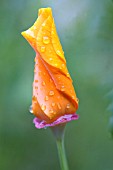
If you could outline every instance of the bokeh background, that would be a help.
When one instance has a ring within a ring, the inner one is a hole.
[[[77,94],[80,101],[79,109],[77,113],[80,115],[80,119],[67,124],[65,138],[65,144],[70,170],[113,170],[113,141],[112,137],[113,129],[113,0],[27,0],[0,0],[0,170],[53,170],[51,169],[58,170],[60,169],[55,141],[50,129],[36,130],[32,122],[33,115],[29,113],[29,107],[31,103],[34,62],[35,52],[21,35],[21,31],[25,30],[33,24],[37,17],[37,12],[40,7],[52,7],[57,28],[65,54],[69,71],[70,71]]]

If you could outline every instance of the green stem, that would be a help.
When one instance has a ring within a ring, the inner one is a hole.
[[[64,145],[64,140],[63,139],[61,140],[56,140],[58,152],[60,161],[61,169],[62,170],[68,170],[67,160],[66,157]]]
[[[61,126],[56,126],[52,128],[51,128],[55,137],[58,151],[59,158],[61,167],[61,170],[69,170],[68,167],[66,156],[65,152],[64,143],[64,131],[65,125],[59,125]]]

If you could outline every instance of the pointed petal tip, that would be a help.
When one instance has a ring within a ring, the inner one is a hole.
[[[30,29],[27,30],[22,32],[21,31],[21,35],[30,43],[31,47],[33,45],[31,44],[35,42],[35,39],[34,32]]]
[[[28,30],[24,31],[22,31],[21,34],[27,41],[28,39],[28,38],[30,35]]]
[[[22,31],[21,34],[24,38],[26,33],[25,32],[25,31]]]
[[[39,15],[44,12],[45,13],[46,12],[52,14],[52,9],[49,7],[45,8],[40,8],[38,14]]]

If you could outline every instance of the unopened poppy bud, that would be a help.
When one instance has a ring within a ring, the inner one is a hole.
[[[52,126],[58,124],[67,122],[74,119],[77,119],[78,117],[75,113],[78,107],[78,100],[72,84],[72,80],[67,69],[66,62],[64,55],[64,53],[57,34],[51,8],[41,8],[39,11],[38,18],[32,27],[30,28],[26,31],[22,32],[22,34],[34,49],[36,52],[35,62],[34,77],[33,88],[32,107],[32,112],[36,117],[34,120],[36,127],[40,128],[46,126]]]

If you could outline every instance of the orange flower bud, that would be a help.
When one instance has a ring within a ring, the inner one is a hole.
[[[63,50],[58,37],[55,26],[51,8],[41,8],[39,11],[38,18],[32,27],[30,28],[26,31],[22,32],[22,34],[34,49],[36,52],[35,64],[34,75],[33,89],[32,106],[32,112],[40,121],[44,121],[47,123],[51,123],[55,121],[62,116],[67,115],[71,115],[75,113],[78,107],[78,100],[75,93],[72,83],[72,80],[67,69]]]

